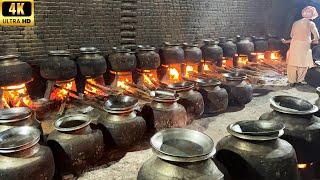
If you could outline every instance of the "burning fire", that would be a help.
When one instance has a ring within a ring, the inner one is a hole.
[[[271,52],[270,57],[271,60],[279,60],[281,56],[279,51],[273,51],[275,52]]]
[[[25,84],[19,84],[21,85],[9,86],[1,88],[3,91],[2,101],[3,105],[7,108],[13,107],[17,107],[30,106],[32,103],[32,101],[27,92],[27,90]]]
[[[50,96],[50,100],[65,100],[69,95],[69,91],[67,90],[77,91],[74,89],[76,89],[74,80],[70,81],[66,81],[68,82],[63,81],[61,82],[57,82],[57,86],[58,85],[62,88],[55,88],[51,94]]]
[[[185,77],[187,78],[191,78],[189,77],[193,74],[198,74],[198,64],[187,64],[186,66],[185,73]]]
[[[238,60],[237,61],[239,66],[247,65],[249,61],[248,62],[248,57],[245,55],[240,55],[239,57],[238,55]]]
[[[307,163],[309,164],[302,163],[297,165],[298,169],[305,169],[309,167],[313,166],[313,163]]]
[[[92,86],[95,85],[98,85],[99,84],[96,79],[94,79],[90,78],[92,79],[87,79],[87,83],[88,82],[87,84],[86,82],[85,89],[84,93],[89,96],[101,95],[104,96],[105,94],[102,90],[95,87],[96,86]],[[94,84],[92,85],[90,85],[92,84]]]
[[[168,68],[169,74],[169,79],[173,81],[178,81],[180,76],[180,75],[177,69],[175,68],[170,68],[172,67]]]
[[[203,66],[203,70],[206,71],[210,71],[209,65],[208,64],[204,64]]]

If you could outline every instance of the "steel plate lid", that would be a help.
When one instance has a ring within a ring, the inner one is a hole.
[[[157,133],[151,138],[150,142],[153,149],[156,154],[159,158],[171,161],[186,162],[192,162],[204,160],[209,158],[213,156],[215,152],[214,143],[212,139],[207,135],[198,131],[180,128],[173,128],[169,129],[163,130]]]
[[[196,83],[200,86],[202,87],[215,86],[221,85],[221,82],[219,80],[211,78],[198,78],[190,80]]]
[[[172,90],[174,90],[178,91],[192,89],[194,87],[194,83],[189,81],[183,81],[185,82],[181,82],[169,84],[168,83],[167,88],[168,88]]]
[[[69,132],[79,130],[84,128],[90,125],[91,121],[91,120],[90,116],[83,114],[71,114],[60,118],[54,122],[54,126],[57,131],[64,132]]]
[[[114,95],[110,95],[112,96],[109,96],[107,101],[105,103],[104,107],[106,111],[110,110],[115,111],[119,111],[132,109],[138,105],[138,99],[131,96],[117,95],[119,96]]]
[[[15,108],[1,109],[0,112],[0,123],[2,122],[4,123],[17,121],[21,119],[22,118],[27,118],[31,116],[32,114],[32,110],[30,108],[26,107],[13,107]]]
[[[33,127],[27,126],[20,126],[22,127],[17,127],[9,129],[0,133],[0,153],[10,153],[20,151],[31,147],[38,143],[40,139],[40,131],[37,129]]]
[[[285,126],[283,123],[281,123],[276,121],[272,121],[260,120],[258,121],[240,121],[236,123],[230,125],[230,130],[231,130],[237,133],[241,134],[258,135],[256,136],[263,135],[270,135],[277,134],[286,127]]]
[[[260,120],[258,121],[241,121],[231,124],[227,127],[227,131],[233,136],[242,139],[246,140],[259,141],[263,141],[274,140],[280,137],[284,134],[284,125],[281,123],[273,121]]]
[[[275,96],[270,99],[270,107],[276,111],[289,114],[294,114],[301,115],[312,114],[318,111],[318,107],[312,104],[306,100],[297,97],[289,96]]]

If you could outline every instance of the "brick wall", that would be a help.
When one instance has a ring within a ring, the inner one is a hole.
[[[95,46],[101,49],[104,55],[112,48],[110,47],[122,44],[130,45],[137,44],[150,44],[158,46],[164,41],[191,41],[209,37],[228,36],[233,36],[237,34],[254,35],[261,35],[265,34],[268,26],[267,11],[271,6],[271,0],[35,0],[35,18],[36,26],[26,28],[18,27],[0,27],[0,54],[13,53],[17,53],[21,55],[21,59],[33,63],[37,63],[47,58],[47,51],[58,49],[68,49],[73,53],[77,53],[79,47],[84,46]]]

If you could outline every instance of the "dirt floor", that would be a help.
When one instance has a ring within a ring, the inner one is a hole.
[[[318,97],[314,90],[316,89],[306,85],[300,85],[292,88],[287,85],[285,77],[277,74],[268,73],[264,77],[266,84],[262,86],[255,86],[254,93],[254,99],[244,107],[232,107],[228,108],[227,112],[210,117],[204,117],[198,120],[196,120],[190,125],[187,128],[198,130],[207,134],[216,142],[228,134],[225,128],[231,123],[242,120],[257,120],[262,114],[272,110],[269,106],[269,100],[272,96],[279,95],[290,95],[299,97],[308,100],[313,104]],[[97,167],[83,174],[79,179],[83,180],[102,179],[136,179],[140,166],[149,158],[153,155],[148,143],[148,136],[146,139],[135,146],[128,149],[122,154],[118,154],[116,160],[106,165]],[[114,155],[112,152],[110,155]]]

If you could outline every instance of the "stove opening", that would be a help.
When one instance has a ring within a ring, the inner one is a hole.
[[[75,92],[76,92],[76,84],[74,79],[70,79],[72,80],[60,81],[56,81],[52,91],[51,90],[50,96],[50,100],[55,101],[63,101],[67,99],[71,95],[70,91]]]
[[[233,61],[234,63],[233,58],[228,58],[230,57],[226,58],[223,58],[222,63],[222,67],[225,68],[233,68],[234,64]]]
[[[180,82],[182,80],[181,73],[182,67],[181,69],[181,64],[172,64],[168,65],[162,65],[162,67],[164,70],[164,74],[161,79],[161,82],[168,84]]]
[[[12,86],[1,87],[2,93],[1,102],[2,100],[2,105],[4,108],[21,107],[29,107],[32,105],[32,101],[28,94],[27,89],[25,85],[25,83],[21,84]]]
[[[138,85],[143,86],[151,90],[155,90],[158,86],[159,88],[159,82],[158,78],[157,71],[156,69],[150,70],[143,70],[137,69],[138,78],[137,83]]]
[[[105,86],[105,84],[104,80],[102,76],[101,76],[97,78],[87,78],[86,81],[84,94],[90,97],[103,96],[107,96],[105,92],[100,88],[98,87],[103,86]]]
[[[268,51],[264,53],[266,54],[265,55],[266,59],[273,61],[276,61],[281,60],[281,55],[280,51]]]
[[[197,63],[186,63],[184,67],[185,67],[184,70],[184,76],[185,78],[189,78],[193,76],[191,75],[197,75],[199,72],[199,64]]]
[[[124,86],[125,83],[132,83],[133,81],[132,76],[132,72],[120,72],[110,71],[112,80],[111,85],[113,86],[120,87]]]
[[[236,57],[237,61],[237,65],[239,68],[243,67],[249,63],[249,60],[247,55],[239,55]]]

